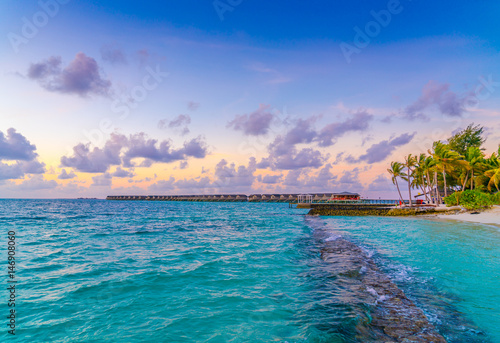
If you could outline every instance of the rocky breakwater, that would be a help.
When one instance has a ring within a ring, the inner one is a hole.
[[[425,206],[405,207],[401,208],[393,206],[376,204],[311,204],[311,210],[307,213],[310,215],[335,216],[406,216],[429,215],[440,213],[441,214],[445,214],[456,213],[463,210],[459,207],[438,208]]]
[[[341,216],[364,216],[368,215],[379,216],[383,216],[388,215],[389,211],[394,207],[390,206],[377,204],[311,204],[311,209],[308,214],[311,215]]]
[[[385,274],[380,271],[373,260],[369,257],[365,251],[353,243],[340,237],[336,239],[327,241],[321,252],[322,259],[328,263],[328,272],[337,279],[338,283],[345,285],[345,299],[355,297],[367,305],[366,313],[359,317],[356,327],[356,339],[363,342],[432,342],[439,343],[447,341],[436,330],[424,314]]]

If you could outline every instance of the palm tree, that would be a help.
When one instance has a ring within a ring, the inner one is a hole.
[[[427,189],[430,181],[428,177],[428,158],[423,152],[416,159],[416,166],[414,172],[414,183],[415,187],[420,187],[425,197],[427,203],[430,203],[430,199],[429,195],[430,193]]]
[[[448,196],[449,190],[457,191],[466,189],[492,192],[496,191],[500,192],[500,148],[487,159],[480,144],[485,140],[481,137],[482,127],[470,125],[467,129],[452,137],[447,144],[441,141],[434,142],[432,148],[428,150],[429,155],[424,154],[416,155],[409,154],[402,163],[392,161],[389,172],[392,176],[393,183],[397,187],[400,199],[403,200],[398,183],[399,177],[408,182],[409,205],[413,206],[411,194],[413,188],[419,189],[424,193],[426,201],[440,203],[442,202],[440,189],[444,189],[444,197]]]
[[[436,196],[436,200],[439,205],[441,202],[438,183],[438,170],[440,169],[441,165],[441,158],[443,148],[444,150],[444,145],[441,141],[437,141],[433,143],[432,152],[429,148],[428,152],[432,157],[434,161],[434,169],[433,167],[434,175],[435,190]]]
[[[488,170],[484,172],[484,175],[489,178],[489,181],[487,187],[490,192],[491,190],[491,186],[494,185],[498,192],[499,191],[500,191],[499,187],[500,181],[500,160],[494,152],[491,157],[487,160],[486,161]]]
[[[401,202],[403,202],[403,200],[399,187],[397,179],[399,177],[404,177],[403,166],[400,162],[393,162],[395,161],[391,162],[391,168],[388,168],[387,170],[391,176],[392,181],[394,185],[396,185],[400,198]]]
[[[466,154],[465,159],[468,163],[468,169],[470,170],[471,174],[471,185],[470,189],[473,190],[474,186],[474,174],[475,170],[477,172],[481,171],[484,167],[484,155],[482,151],[478,148],[476,147],[469,147]],[[464,187],[465,189],[465,183],[464,185],[463,189]]]
[[[427,156],[423,162],[423,169],[426,175],[428,192],[430,200],[432,203],[436,203],[438,198],[437,189],[437,181],[436,170],[435,165],[436,167],[436,162],[432,156]],[[432,191],[434,190],[436,191],[434,195],[434,197],[432,197]],[[431,178],[431,175],[434,175],[434,178]]]
[[[438,141],[433,143],[433,152],[429,151],[432,155],[436,162],[436,167],[442,172],[444,193],[445,197],[447,196],[447,172],[451,172],[455,167],[459,165],[464,165],[460,154],[454,151],[450,150],[448,146],[440,141]]]
[[[409,200],[409,204],[411,208],[412,206],[412,201],[411,194],[412,182],[411,178],[412,178],[414,173],[414,169],[416,165],[416,157],[411,154],[409,154],[409,155],[405,157],[405,161],[404,165],[407,169],[408,171],[405,178],[404,175],[402,178],[408,182]]]

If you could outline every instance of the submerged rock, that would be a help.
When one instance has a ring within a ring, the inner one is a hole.
[[[360,320],[356,328],[357,332],[357,339],[363,342],[432,342],[439,343],[447,341],[436,330],[424,314],[385,274],[380,271],[372,259],[357,245],[342,238],[327,242],[321,253],[322,259],[330,263],[329,271],[337,277],[342,278],[363,294],[372,304],[364,320]]]

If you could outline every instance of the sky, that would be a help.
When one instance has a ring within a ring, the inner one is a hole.
[[[473,122],[486,128],[485,154],[496,152],[500,141],[500,34],[498,1],[328,1],[192,0],[155,2],[50,0],[22,1],[4,0],[0,7],[0,198],[47,198],[104,197],[108,195],[161,195],[176,194],[358,192],[365,198],[398,198],[387,171],[391,161],[402,161],[405,155],[426,152],[435,140],[444,140]]]

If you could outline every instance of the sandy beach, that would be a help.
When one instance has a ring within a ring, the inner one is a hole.
[[[485,210],[477,211],[481,213],[475,214],[471,214],[471,212],[466,212],[455,214],[441,214],[437,215],[437,218],[444,219],[448,219],[479,223],[496,225],[500,226],[500,206],[494,206],[490,209]]]

